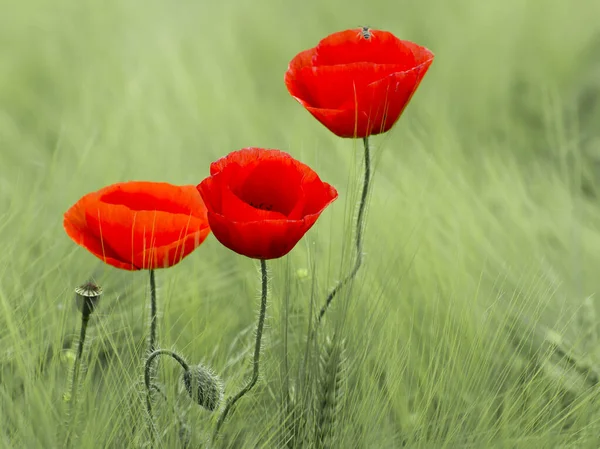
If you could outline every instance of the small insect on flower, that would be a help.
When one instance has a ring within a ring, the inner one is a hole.
[[[373,35],[371,28],[367,26],[362,26],[361,29],[360,33],[365,40],[369,40]]]

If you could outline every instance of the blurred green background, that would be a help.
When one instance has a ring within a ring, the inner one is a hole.
[[[373,139],[376,169],[366,232],[366,262],[355,285],[341,296],[323,331],[346,339],[348,389],[336,425],[335,448],[450,447],[597,447],[600,433],[595,367],[599,357],[596,291],[600,288],[600,3],[596,0],[430,0],[316,1],[233,0],[225,2],[180,1],[0,0],[0,448],[61,448],[66,408],[62,399],[79,318],[73,303],[73,288],[94,275],[107,291],[100,310],[92,318],[83,401],[79,406],[78,447],[137,447],[144,441],[141,367],[148,310],[147,273],[124,273],[105,266],[69,240],[62,228],[62,213],[83,195],[114,182],[143,179],[195,185],[208,175],[209,162],[245,146],[279,148],[308,164],[341,194],[290,256],[271,264],[272,290],[261,384],[229,420],[221,447],[288,447],[281,436],[284,365],[291,364],[291,382],[297,392],[310,314],[348,267],[352,219],[360,181],[361,142],[336,138],[288,95],[282,79],[290,58],[332,32],[368,24],[432,49],[435,61],[397,126],[388,134]],[[165,347],[177,347],[192,361],[204,360],[223,376],[230,392],[242,383],[251,344],[259,284],[255,264],[226,250],[212,237],[177,267],[159,272],[160,340]],[[211,417],[195,407],[184,412],[199,445]],[[164,362],[160,373],[178,405],[187,399],[177,392],[177,368]],[[164,447],[179,447],[178,430],[167,426],[173,417],[164,411]]]

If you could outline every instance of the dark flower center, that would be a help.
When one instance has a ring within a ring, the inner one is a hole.
[[[266,203],[262,202],[258,203],[255,203],[251,201],[249,204],[253,207],[259,209],[267,211],[272,211],[273,209],[273,205],[271,204]]]
[[[276,160],[268,160],[259,164],[248,176],[241,186],[236,189],[235,193],[241,200],[253,207],[260,210],[278,212],[284,215],[288,215],[291,212],[298,201],[302,176],[294,165]]]

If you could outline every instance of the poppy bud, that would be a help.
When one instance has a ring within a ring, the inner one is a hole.
[[[77,297],[77,306],[80,311],[85,315],[89,315],[93,312],[97,305],[104,290],[99,286],[91,282],[88,282],[74,289]]]
[[[223,387],[220,378],[208,368],[200,364],[192,367],[184,373],[183,378],[184,384],[187,391],[191,398],[197,403],[210,411],[214,411],[219,405],[221,401],[223,393]]]

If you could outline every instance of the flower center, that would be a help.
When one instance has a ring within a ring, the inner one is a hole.
[[[235,189],[235,194],[243,201],[247,204],[257,209],[272,212],[277,212],[287,216],[294,208],[300,195],[301,175],[293,165],[282,163],[276,160],[267,160],[262,162],[256,167],[255,167],[242,184]]]
[[[264,202],[252,202],[252,200],[249,204],[253,207],[259,209],[267,211],[272,211],[274,206],[271,204]]]

